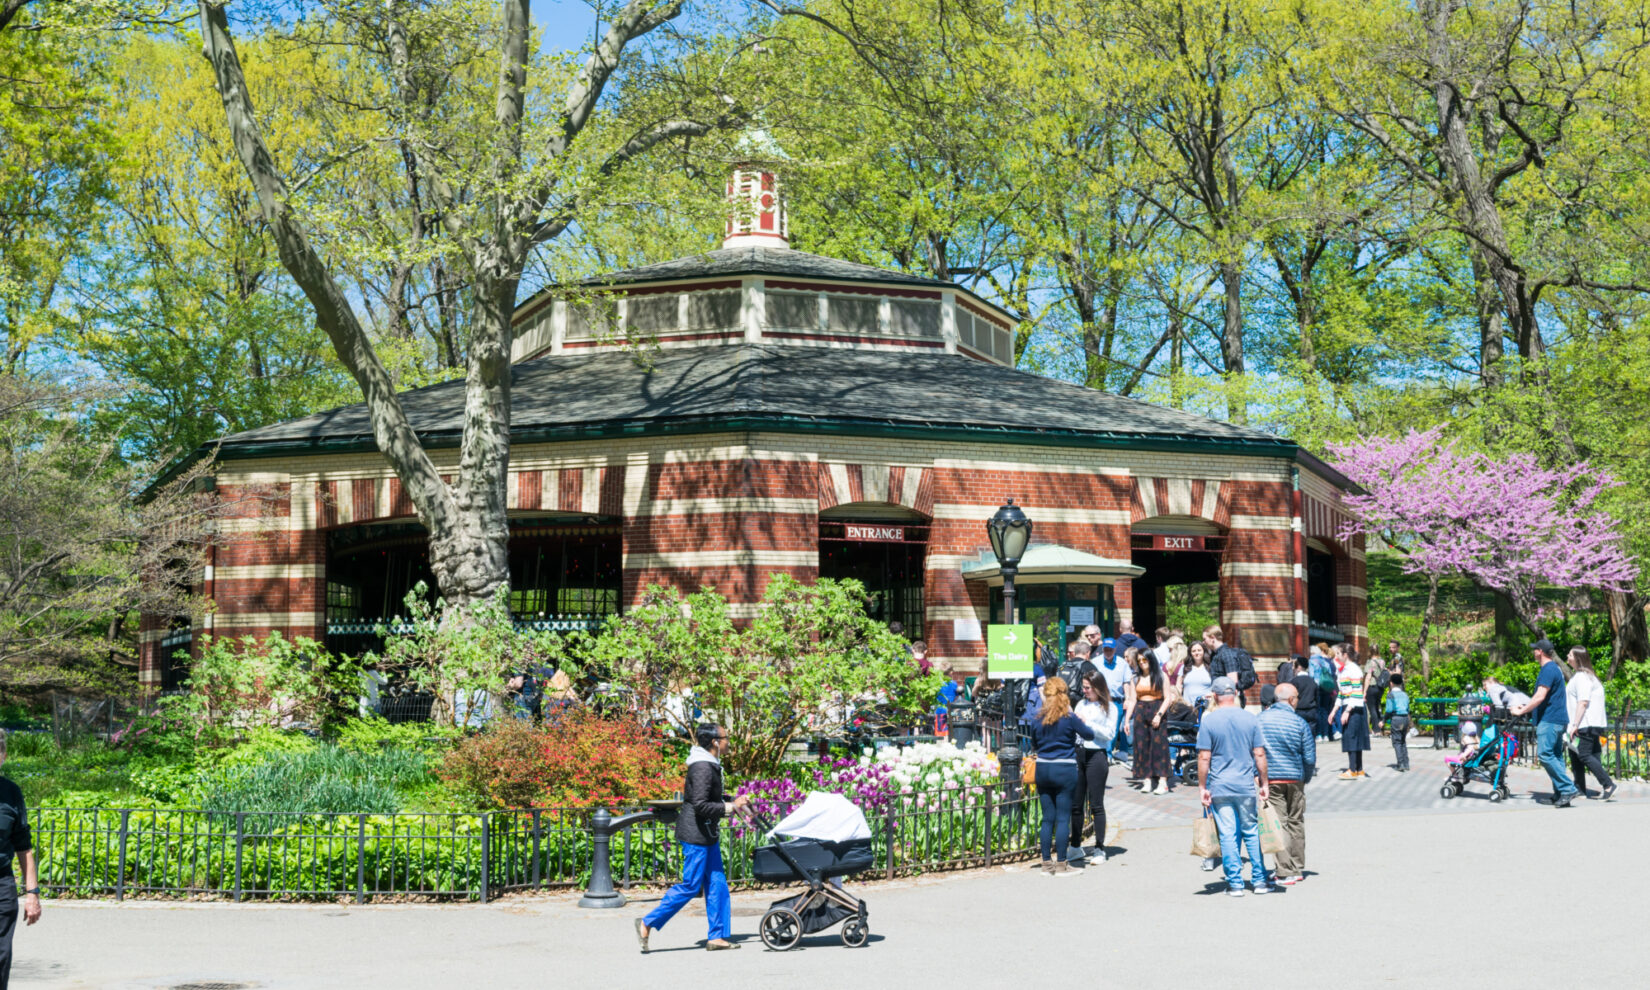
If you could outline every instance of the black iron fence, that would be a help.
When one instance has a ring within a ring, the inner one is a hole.
[[[36,810],[32,820],[42,888],[56,896],[124,898],[130,896],[281,900],[458,899],[484,902],[500,892],[569,889],[588,882],[592,854],[591,809],[558,808],[472,813],[345,814],[229,813],[143,809],[45,809]],[[878,856],[873,874],[890,877],[1022,859],[1034,853],[1040,816],[1035,798],[1018,795],[1004,801],[994,785],[918,795],[868,816]],[[623,887],[671,884],[680,876],[681,854],[670,824],[649,820],[627,828],[613,839],[614,881]],[[751,851],[764,840],[757,829],[724,828],[723,850],[730,883],[751,885]]]

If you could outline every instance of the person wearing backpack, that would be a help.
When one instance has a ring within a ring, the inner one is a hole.
[[[1332,742],[1335,736],[1330,716],[1338,694],[1338,681],[1333,662],[1324,643],[1315,644],[1309,659],[1308,670],[1318,687],[1317,728],[1317,735]]]
[[[1252,658],[1248,652],[1240,647],[1225,645],[1223,631],[1219,625],[1210,625],[1203,632],[1203,640],[1210,655],[1210,673],[1213,678],[1229,677],[1237,687],[1240,704],[1246,703],[1246,693],[1255,686],[1257,679]]]
[[[1061,666],[1057,675],[1067,683],[1071,702],[1075,708],[1083,697],[1081,686],[1090,674],[1099,674],[1099,670],[1091,660],[1091,645],[1080,638],[1072,644],[1066,663]],[[1111,733],[1107,734],[1108,741]]]

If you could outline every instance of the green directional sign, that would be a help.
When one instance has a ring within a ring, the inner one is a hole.
[[[1034,647],[1034,627],[1029,624],[991,625],[988,630],[988,659],[990,676],[999,679],[1020,679],[1033,677]]]

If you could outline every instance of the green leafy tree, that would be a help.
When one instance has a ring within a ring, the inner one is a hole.
[[[941,677],[921,674],[902,639],[865,614],[863,588],[858,582],[822,580],[811,586],[781,575],[770,583],[751,625],[740,630],[728,615],[726,600],[710,588],[685,596],[673,589],[650,587],[637,605],[612,620],[584,654],[591,669],[603,672],[628,689],[641,715],[689,730],[692,708],[680,701],[685,697],[726,729],[733,743],[726,765],[738,777],[762,776],[777,772],[793,739],[805,733],[837,734],[851,723],[856,706],[883,705],[895,716],[914,719],[930,708]]]

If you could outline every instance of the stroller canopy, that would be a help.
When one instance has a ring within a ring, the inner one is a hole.
[[[811,792],[802,804],[775,826],[769,833],[770,837],[775,834],[831,842],[841,842],[871,838],[871,831],[863,813],[853,802],[839,794],[823,792]]]

